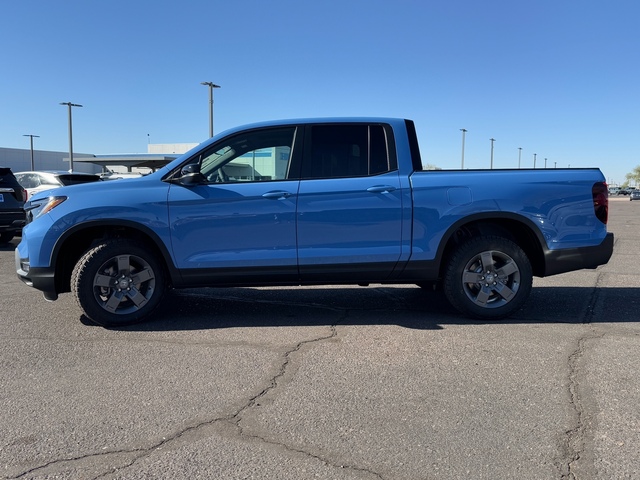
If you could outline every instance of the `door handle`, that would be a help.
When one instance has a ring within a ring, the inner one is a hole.
[[[292,195],[291,194],[291,193],[284,191],[274,191],[270,192],[267,192],[262,195],[263,198],[272,199],[285,199]]]
[[[367,192],[374,193],[389,193],[395,191],[396,189],[395,187],[388,185],[376,185],[378,186],[374,186],[367,188]]]

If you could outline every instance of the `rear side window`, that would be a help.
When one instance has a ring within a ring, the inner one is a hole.
[[[302,178],[327,178],[358,177],[376,175],[396,169],[394,162],[390,160],[388,132],[383,125],[349,124],[336,124],[334,125],[314,125],[307,128],[305,139],[305,155]]]

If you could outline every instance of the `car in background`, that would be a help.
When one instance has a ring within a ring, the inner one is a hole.
[[[104,181],[113,180],[117,180],[135,178],[139,178],[145,175],[141,173],[131,172],[122,173],[116,172],[106,172],[101,174],[100,175],[100,179]]]
[[[630,196],[630,201],[636,200],[640,200],[640,190],[635,189],[631,191]]]
[[[65,186],[101,181],[99,175],[78,172],[58,171],[26,171],[16,173],[15,176],[20,184],[27,192],[27,198],[41,191],[53,189]]]
[[[10,168],[0,167],[0,244],[5,244],[12,240],[14,236],[20,235],[26,219],[23,207],[26,200],[26,193],[23,187],[19,183]]]

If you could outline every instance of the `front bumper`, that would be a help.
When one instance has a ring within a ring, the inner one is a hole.
[[[0,232],[20,232],[24,226],[26,221],[25,213],[20,211],[16,212],[0,212]]]
[[[550,250],[545,252],[545,276],[554,275],[571,271],[583,269],[593,269],[608,262],[613,253],[614,238],[614,234],[609,231],[602,243],[596,246],[582,247],[567,249]]]
[[[55,268],[30,268],[28,264],[28,259],[21,258],[18,248],[15,251],[15,256],[16,272],[19,279],[27,285],[43,292],[45,297],[50,300],[53,300],[57,298],[57,294],[55,286]]]

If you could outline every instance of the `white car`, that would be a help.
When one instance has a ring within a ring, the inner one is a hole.
[[[100,181],[100,177],[97,175],[77,172],[59,171],[28,171],[15,173],[15,176],[20,184],[27,192],[27,199],[36,193],[41,191],[58,188],[63,186]]]

